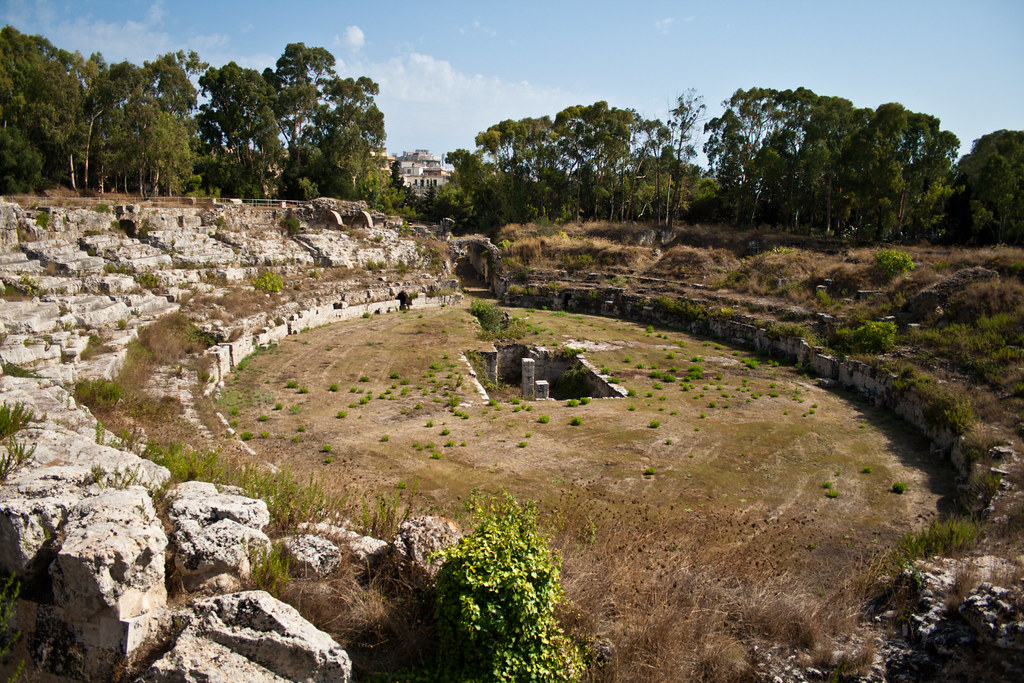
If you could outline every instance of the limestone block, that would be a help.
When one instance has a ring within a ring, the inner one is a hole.
[[[55,604],[83,618],[106,611],[119,620],[138,616],[166,603],[166,590],[164,586],[164,554],[168,541],[145,488],[133,486],[123,490],[109,489],[94,497],[82,500],[71,510],[64,528],[64,540],[55,562],[50,568]]]
[[[187,586],[192,587],[217,585],[222,586],[237,586],[237,580],[248,576],[250,569],[250,551],[257,548],[270,549],[270,540],[261,530],[271,520],[265,502],[230,493],[218,493],[215,485],[204,482],[185,482],[175,489],[176,497],[169,507],[168,514],[174,525],[173,539],[176,547],[175,563],[183,575]]]
[[[228,519],[261,531],[271,520],[265,501],[227,493],[219,493],[215,485],[207,482],[190,481],[179,484],[174,490],[175,498],[169,507],[168,514],[175,523],[183,519],[190,519],[205,525],[212,524],[223,519]]]
[[[422,516],[409,519],[401,524],[396,535],[392,541],[392,545],[400,561],[411,568],[416,573],[421,573],[434,578],[442,565],[436,561],[431,562],[429,558],[432,553],[457,543],[462,535],[455,523],[444,518],[432,516]]]
[[[140,679],[149,683],[191,681],[235,683],[239,680],[264,681],[307,681],[313,683],[348,683],[351,679],[351,662],[346,652],[326,634],[302,618],[297,610],[261,591],[248,591],[200,600],[193,605],[189,623],[170,652],[154,664]]]
[[[78,467],[55,467],[32,471],[19,477],[17,482],[0,490],[0,570],[23,577],[44,571],[59,547],[59,536],[70,511],[79,502],[80,494],[77,490],[89,480],[89,469]]]
[[[23,334],[28,335],[41,334],[53,331],[56,326],[60,313],[58,304],[50,302],[26,301],[3,302],[5,303],[0,309],[0,320],[9,334]]]
[[[249,576],[251,568],[250,553],[258,548],[269,550],[271,544],[269,538],[262,532],[229,519],[223,519],[206,527],[192,520],[182,520],[176,524],[173,537],[177,551],[175,555],[175,565],[182,574],[186,586],[191,589],[216,586],[238,586],[236,579],[244,579]]]
[[[339,536],[339,540],[343,542],[361,563],[372,566],[384,558],[390,545],[385,541],[368,536],[363,536],[353,531],[345,531]]]
[[[330,574],[338,565],[340,560],[338,547],[325,538],[309,534],[285,538],[284,544],[292,561],[291,567],[303,574],[324,577]]]

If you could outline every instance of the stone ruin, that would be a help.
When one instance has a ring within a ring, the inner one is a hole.
[[[21,661],[42,681],[106,680],[156,638],[165,644],[164,654],[141,675],[141,681],[205,680],[234,674],[254,680],[350,681],[352,665],[346,652],[287,605],[260,591],[246,591],[252,555],[270,547],[268,506],[236,489],[200,482],[186,482],[170,489],[165,525],[157,515],[153,492],[170,484],[170,471],[140,456],[145,438],[131,444],[107,431],[71,394],[77,381],[115,378],[139,329],[178,310],[189,296],[207,296],[213,302],[200,328],[217,343],[208,348],[207,393],[249,353],[310,327],[361,316],[457,302],[457,280],[423,270],[430,258],[417,241],[403,237],[394,221],[367,212],[364,204],[319,200],[299,207],[195,206],[166,210],[137,205],[84,209],[26,209],[0,200],[0,288],[14,295],[0,302],[0,395],[5,406],[23,405],[34,417],[14,436],[30,455],[0,486],[0,576],[11,575],[21,584],[12,626],[22,633],[11,656],[0,662],[0,679],[6,679]],[[369,568],[390,557],[410,575],[436,571],[424,558],[431,550],[456,541],[459,533],[448,522],[418,519],[392,539],[362,537],[339,520],[281,539],[299,571],[322,577],[347,554]],[[220,309],[216,302],[234,283],[245,286],[264,270],[309,280],[298,295],[237,317]],[[156,391],[180,397],[189,420],[193,387],[203,386],[196,372],[180,377],[154,377]],[[167,604],[168,567],[195,599],[179,607]],[[403,267],[409,274],[397,279],[357,271],[380,264]],[[320,282],[314,269],[340,267],[356,270],[350,277]],[[299,230],[283,230],[286,217],[299,220]]]
[[[596,398],[624,398],[627,390],[619,384],[611,382],[609,376],[600,373],[592,364],[579,354],[519,344],[504,344],[491,349],[478,351],[483,365],[485,379],[493,384],[503,384],[520,387],[524,400],[566,399],[587,397]],[[569,378],[573,379],[570,387]]]

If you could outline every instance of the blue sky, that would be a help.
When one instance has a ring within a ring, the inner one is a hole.
[[[472,149],[475,135],[501,119],[555,114],[566,106],[605,100],[612,106],[633,108],[646,116],[663,118],[676,95],[691,87],[704,97],[710,117],[721,113],[721,103],[740,87],[808,88],[820,94],[845,97],[861,108],[897,101],[910,109],[936,116],[959,137],[965,154],[975,138],[998,129],[1024,129],[1024,0],[902,1],[703,1],[517,0],[513,2],[320,0],[287,3],[260,1],[0,0],[0,20],[23,32],[43,34],[58,46],[85,54],[100,51],[108,61],[130,60],[139,63],[168,51],[194,48],[206,62],[219,66],[232,60],[252,68],[272,67],[288,42],[326,47],[336,56],[341,76],[369,76],[380,84],[379,107],[384,111],[390,152],[426,147],[439,154],[461,147]]]

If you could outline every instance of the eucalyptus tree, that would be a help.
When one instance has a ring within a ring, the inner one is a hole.
[[[231,196],[265,197],[275,195],[275,170],[284,158],[277,118],[273,110],[274,90],[258,71],[240,67],[233,61],[219,68],[211,67],[198,81],[206,100],[199,108],[197,119],[199,132],[211,161],[207,168],[205,180],[207,184],[216,186]]]
[[[1001,130],[986,135],[974,141],[971,152],[960,160],[958,167],[969,187],[972,229],[976,237],[1001,243],[1007,242],[1018,244],[1024,241],[1024,131]]]

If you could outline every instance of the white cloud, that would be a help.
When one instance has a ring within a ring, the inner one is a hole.
[[[526,81],[508,82],[496,77],[461,72],[449,62],[422,53],[410,52],[383,62],[364,62],[348,65],[338,72],[346,76],[367,75],[381,86],[376,102],[385,115],[389,140],[388,147],[396,151],[401,144],[409,148],[437,145],[436,153],[443,153],[459,147],[474,148],[473,138],[477,133],[502,120],[555,114],[567,106],[584,101],[580,96],[560,89],[536,85]]]
[[[667,34],[670,28],[675,21],[675,18],[664,18],[666,19],[659,20],[654,23],[654,27],[663,34]]]
[[[354,51],[360,50],[365,44],[365,36],[362,30],[357,26],[353,25],[346,28],[341,44]]]
[[[219,33],[193,35],[184,41],[173,40],[163,25],[167,15],[161,0],[152,3],[140,20],[105,21],[89,15],[67,19],[47,1],[27,2],[16,0],[8,6],[4,19],[25,33],[41,33],[57,46],[87,55],[100,51],[109,62],[126,60],[139,64],[153,59],[161,54],[182,49],[199,51],[201,57],[213,63],[218,56],[209,53],[215,50],[226,52],[230,46],[230,37]]]

